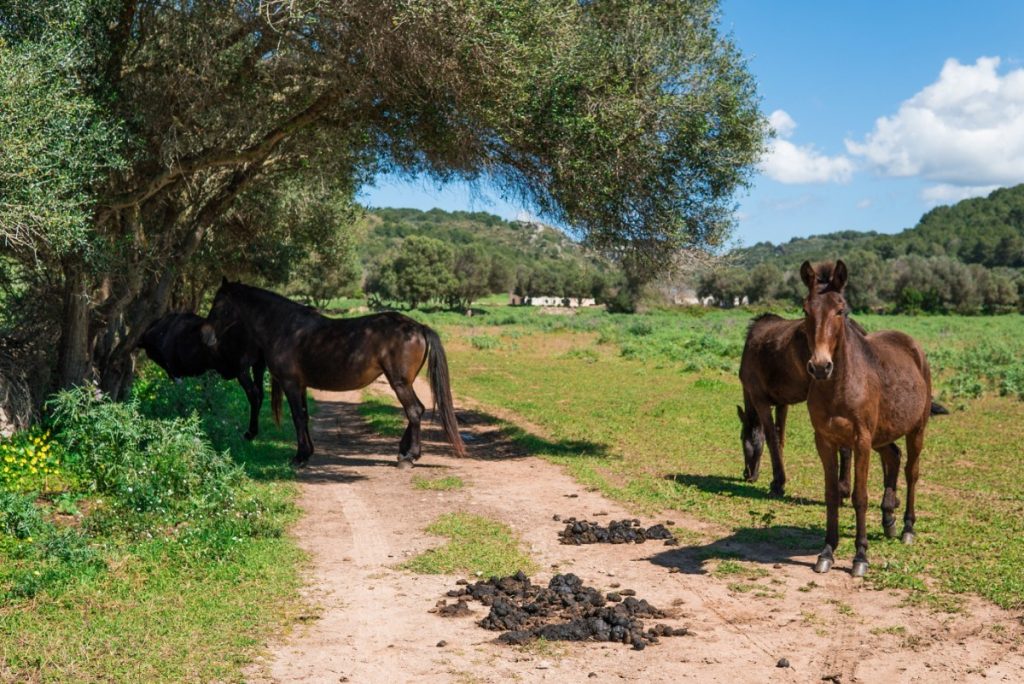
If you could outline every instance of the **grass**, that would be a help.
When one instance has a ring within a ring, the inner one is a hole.
[[[824,521],[820,467],[804,407],[791,409],[787,441],[787,497],[780,501],[767,498],[770,464],[766,453],[761,482],[744,482],[735,408],[742,394],[735,374],[749,311],[658,312],[633,318],[586,310],[570,316],[548,316],[509,307],[466,318],[437,313],[423,318],[444,332],[455,392],[505,415],[511,412],[545,431],[545,439],[522,431],[517,437],[525,447],[564,467],[583,484],[631,506],[638,514],[678,510],[719,526],[719,539],[690,548],[715,552],[726,542],[762,545],[784,555],[809,555],[821,549]],[[948,403],[954,414],[934,419],[928,429],[918,496],[917,544],[908,547],[882,537],[879,508],[881,470],[873,464],[869,486],[870,586],[910,590],[912,601],[944,609],[956,609],[956,594],[976,593],[1006,608],[1024,608],[1024,479],[1020,478],[1017,426],[1024,422],[1024,405],[1014,383],[1024,375],[1024,349],[999,342],[1021,338],[1024,318],[1013,315],[997,317],[953,317],[860,316],[857,320],[870,330],[901,329],[918,338],[932,361],[936,397]],[[848,505],[840,511],[840,557],[852,557],[853,515]],[[484,351],[471,341],[485,334],[500,341]]]
[[[511,575],[521,570],[529,574],[536,569],[535,563],[521,548],[519,541],[509,527],[501,523],[479,516],[463,512],[456,512],[443,515],[425,529],[428,533],[449,538],[448,543],[438,548],[432,549],[403,563],[400,567],[422,574],[451,574],[463,572],[486,577]]]
[[[362,394],[362,400],[357,409],[359,413],[368,423],[373,430],[384,436],[401,437],[404,433],[407,424],[407,420],[402,412],[396,405],[396,400],[392,398],[365,391]]]
[[[462,489],[465,485],[464,481],[458,476],[448,476],[436,478],[427,478],[420,476],[413,476],[412,481],[413,487],[420,490],[441,491],[452,491]]]
[[[235,469],[215,501],[222,511],[209,510],[203,483],[184,501],[141,497],[137,487],[121,492],[92,493],[69,479],[63,492],[52,492],[35,500],[36,515],[29,510],[13,511],[39,531],[28,537],[0,533],[0,681],[241,681],[243,667],[257,655],[269,637],[294,620],[304,608],[300,595],[302,553],[284,531],[296,519],[295,488],[287,461],[294,447],[290,430],[276,429],[265,414],[260,438],[250,444],[240,437],[249,412],[240,387],[207,377],[174,385],[155,376],[144,376],[135,387],[145,419],[198,413],[202,436],[218,451],[227,451]],[[58,513],[72,518],[62,528],[49,522]],[[141,449],[160,450],[166,445],[141,444]]]

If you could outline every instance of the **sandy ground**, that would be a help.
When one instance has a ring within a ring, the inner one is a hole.
[[[903,594],[870,590],[849,576],[849,559],[842,559],[828,576],[812,573],[813,556],[790,556],[786,551],[721,541],[713,546],[754,560],[770,574],[756,582],[772,598],[730,590],[729,584],[746,580],[706,574],[697,549],[662,544],[567,546],[558,543],[555,515],[604,520],[631,516],[627,510],[578,484],[555,465],[516,451],[481,414],[460,410],[471,458],[452,458],[432,428],[425,431],[424,456],[414,470],[396,469],[397,439],[381,437],[369,430],[356,411],[359,393],[318,393],[314,432],[317,454],[299,479],[304,517],[293,531],[311,558],[305,591],[316,610],[248,671],[253,682],[611,682],[927,682],[1024,681],[1024,626],[1020,616],[975,599],[954,615],[901,606]],[[422,531],[440,514],[462,510],[500,520],[513,527],[542,569],[534,581],[544,581],[557,572],[574,572],[590,585],[609,591],[615,582],[673,614],[664,624],[689,627],[693,636],[667,638],[639,653],[622,644],[576,643],[514,648],[493,642],[496,635],[475,625],[487,609],[473,602],[473,617],[443,618],[429,612],[459,576],[421,576],[394,568],[406,558],[444,542]],[[467,482],[460,492],[414,490],[410,480],[416,474],[429,477],[455,474]],[[676,511],[669,516],[677,525],[707,530],[707,526]],[[417,391],[428,406],[429,392],[418,384]],[[788,659],[790,668],[776,667],[780,658]]]

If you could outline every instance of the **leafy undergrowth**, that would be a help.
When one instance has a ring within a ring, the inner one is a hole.
[[[743,396],[734,372],[706,362],[708,345],[677,349],[677,355],[692,354],[691,360],[661,353],[653,344],[646,358],[634,357],[592,333],[607,324],[653,341],[669,328],[690,329],[689,340],[706,334],[723,335],[724,367],[735,368],[749,312],[713,312],[698,317],[663,312],[635,319],[633,333],[616,321],[602,323],[600,313],[583,314],[576,323],[549,324],[550,316],[513,312],[509,325],[487,329],[505,340],[500,346],[482,350],[469,341],[482,330],[464,322],[444,328],[454,390],[504,415],[510,411],[545,430],[548,440],[524,432],[516,437],[533,452],[565,466],[579,481],[646,514],[676,509],[731,530],[726,535],[693,542],[686,550],[711,558],[738,543],[774,551],[782,557],[819,552],[824,533],[821,470],[804,406],[792,407],[787,430],[787,497],[780,501],[767,498],[771,469],[766,450],[759,483],[744,482],[735,406]],[[1018,350],[986,351],[999,345],[990,340],[1019,338],[1024,329],[1020,315],[996,317],[859,317],[868,330],[900,328],[915,336],[935,362],[936,394],[962,402],[952,414],[931,421],[923,454],[917,506],[917,544],[908,547],[882,537],[880,520],[881,468],[872,464],[869,485],[870,584],[910,590],[911,599],[947,609],[954,606],[956,594],[977,593],[1008,609],[1024,607],[1024,481],[1019,476],[1018,426],[1024,421],[1024,406],[1010,382],[1021,355]],[[853,557],[854,514],[848,505],[841,509],[840,559]],[[979,378],[978,398],[957,389],[957,374]],[[901,473],[900,500],[907,500]]]
[[[403,563],[401,567],[421,574],[449,574],[464,572],[486,577],[511,575],[521,570],[528,574],[536,569],[535,563],[522,549],[519,541],[509,527],[501,523],[479,516],[463,512],[454,512],[442,516],[425,529],[428,533],[449,538],[445,545],[425,552]]]
[[[286,464],[292,448],[290,436],[264,419],[265,436],[250,444],[239,437],[249,413],[241,388],[209,376],[173,385],[150,366],[137,381],[130,401],[111,403],[88,388],[57,394],[48,407],[48,429],[16,436],[8,442],[20,469],[26,439],[46,466],[0,482],[0,679],[55,681],[184,681],[236,680],[268,636],[300,610],[298,567],[303,555],[283,533],[296,514],[291,471]]]

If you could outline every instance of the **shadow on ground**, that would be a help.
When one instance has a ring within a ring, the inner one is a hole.
[[[693,487],[703,492],[715,494],[723,494],[735,497],[757,500],[771,499],[767,488],[750,483],[739,477],[729,477],[717,475],[699,475],[684,473],[667,474],[664,478],[679,485]],[[824,501],[801,497],[786,495],[781,500],[792,504],[824,507]]]
[[[541,455],[568,457],[591,457],[604,458],[610,456],[609,446],[585,440],[552,440],[541,437],[480,410],[458,409],[456,414],[469,457],[487,460],[520,458]],[[364,429],[390,443],[383,452],[393,451],[397,457],[398,442],[406,423],[401,407],[378,402],[359,404],[337,402],[341,411],[352,410],[365,418]],[[447,443],[431,411],[426,411],[422,422],[424,453],[443,453],[448,448]]]
[[[772,564],[783,564],[812,567],[813,563],[798,557],[804,557],[817,553],[820,549],[824,533],[824,529],[786,526],[740,528],[730,535],[706,544],[679,547],[653,555],[648,559],[655,565],[676,569],[683,574],[708,574],[704,562],[714,559],[733,559]]]

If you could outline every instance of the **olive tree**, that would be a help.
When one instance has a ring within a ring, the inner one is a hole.
[[[177,283],[218,230],[241,198],[251,193],[272,193],[283,178],[341,178],[353,192],[379,172],[474,180],[485,176],[547,218],[572,226],[595,247],[628,247],[654,260],[682,245],[717,244],[730,226],[733,192],[748,180],[766,132],[752,80],[730,37],[719,32],[716,1],[534,0],[244,0],[233,2],[157,0],[0,0],[0,51],[5,82],[44,71],[37,92],[53,94],[62,111],[20,107],[18,127],[3,124],[4,146],[38,134],[50,159],[63,158],[68,140],[85,139],[86,151],[71,150],[75,171],[67,178],[47,167],[39,175],[40,195],[53,198],[57,221],[20,198],[23,190],[0,183],[0,206],[16,206],[0,215],[0,233],[30,236],[17,249],[19,264],[44,257],[56,276],[49,285],[60,299],[58,381],[66,386],[92,378],[113,395],[121,394],[131,374],[131,353],[146,325],[165,310]],[[18,177],[38,164],[30,154],[2,154],[0,178]]]

